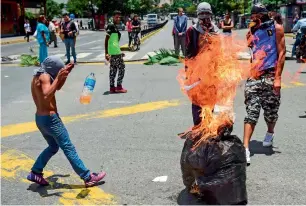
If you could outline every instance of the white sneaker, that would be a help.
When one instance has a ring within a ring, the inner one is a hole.
[[[246,155],[246,159],[247,165],[250,165],[250,152],[248,148],[246,148],[245,151]]]
[[[265,136],[265,138],[263,142],[263,147],[271,147],[273,144],[274,133],[271,133],[267,132]]]

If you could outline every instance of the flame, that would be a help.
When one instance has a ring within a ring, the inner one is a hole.
[[[212,36],[207,35],[200,37],[199,44],[205,44],[195,58],[186,60],[186,64],[188,68],[186,72],[184,69],[180,70],[177,78],[181,86],[181,90],[186,94],[192,103],[202,107],[201,116],[202,120],[201,124],[192,128],[193,136],[201,135],[200,139],[195,146],[199,145],[202,141],[206,141],[207,139],[217,137],[222,126],[232,126],[234,121],[233,102],[236,95],[236,89],[239,83],[250,75],[250,64],[241,63],[237,57],[237,53],[246,50],[247,41],[238,41],[230,37],[211,35]],[[216,104],[226,106],[227,110],[216,114],[212,112]],[[255,63],[259,65],[260,61]]]

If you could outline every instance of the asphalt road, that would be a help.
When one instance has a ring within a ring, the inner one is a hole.
[[[127,94],[103,95],[108,89],[108,69],[105,65],[78,65],[71,74],[65,86],[57,95],[59,113],[65,122],[71,138],[86,166],[93,171],[105,170],[107,174],[104,184],[90,189],[85,189],[66,159],[62,151],[53,157],[46,169],[45,174],[53,184],[47,187],[39,187],[26,181],[25,178],[35,159],[46,146],[46,142],[36,128],[34,122],[35,107],[30,93],[30,84],[33,67],[2,66],[1,71],[2,128],[1,149],[1,204],[8,204],[40,205],[59,204],[168,204],[187,204],[191,201],[181,192],[184,188],[182,181],[179,161],[183,143],[176,135],[192,125],[190,101],[181,93],[176,77],[181,66],[147,66],[139,64],[127,64],[126,74],[123,85],[129,90]],[[306,69],[298,73],[303,65],[290,61],[286,61],[283,77],[282,101],[276,130],[275,145],[274,149],[265,149],[261,147],[266,128],[262,115],[255,131],[251,143],[252,163],[247,169],[247,184],[249,204],[305,204],[306,200],[305,178],[306,132],[305,133]],[[95,72],[97,81],[92,103],[86,106],[80,104],[79,99],[84,79],[90,72]],[[236,118],[233,133],[242,138],[245,110],[242,86],[238,91],[235,101]],[[172,36],[166,36],[166,28],[147,42],[154,49],[156,41],[168,49],[172,47]],[[158,176],[167,176],[167,182],[152,182]],[[295,74],[299,77],[294,83],[290,82]]]

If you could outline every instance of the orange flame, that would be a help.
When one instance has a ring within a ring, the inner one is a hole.
[[[236,95],[236,88],[241,81],[249,76],[250,66],[240,62],[237,57],[237,53],[246,49],[247,41],[237,41],[230,37],[210,36],[207,35],[200,38],[200,46],[205,41],[206,43],[195,58],[186,61],[188,68],[186,72],[183,69],[179,71],[178,78],[182,90],[189,98],[192,103],[197,105],[202,108],[201,116],[202,120],[201,124],[192,128],[193,133],[201,135],[201,139],[197,143],[197,145],[206,140],[217,136],[221,125],[232,125],[234,120],[233,106],[233,102]],[[218,114],[213,113],[212,111],[217,104],[226,106],[227,110]]]

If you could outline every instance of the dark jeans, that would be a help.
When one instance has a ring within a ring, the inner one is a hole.
[[[201,107],[197,105],[193,104],[192,105],[192,113],[194,125],[195,126],[201,123],[201,116],[200,118],[201,112]]]
[[[42,173],[44,168],[53,155],[55,155],[58,151],[60,147],[69,161],[74,170],[82,179],[86,180],[90,177],[90,172],[85,166],[82,161],[79,157],[76,151],[74,146],[71,141],[67,130],[61,120],[58,114],[54,114],[52,115],[48,115],[44,116],[36,115],[36,124],[38,128],[47,142],[49,146],[40,154],[31,170],[37,173]]]
[[[296,36],[296,40],[293,46],[292,51],[292,56],[296,55],[296,48],[301,42],[302,33],[301,35],[300,33]]]
[[[27,37],[27,42],[29,42],[30,32],[26,32],[26,36],[23,38],[26,39]]]
[[[50,34],[50,38],[51,36],[49,44],[52,44],[50,43],[54,42],[54,47],[57,47],[57,37],[55,32],[53,30]]]
[[[186,35],[178,36],[180,35],[176,34],[174,36],[174,42],[175,52],[178,56],[180,53],[180,49],[181,49],[184,56],[186,55],[186,42],[185,44],[186,39]]]
[[[129,41],[128,46],[130,47],[132,40],[132,32],[128,32]]]
[[[71,57],[70,51],[70,47],[71,49],[72,55],[75,63],[77,59],[76,59],[77,57],[76,56],[75,45],[74,38],[65,38],[64,43],[65,43],[66,51],[67,58],[67,62],[70,62],[70,55]]]

